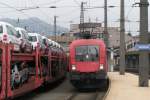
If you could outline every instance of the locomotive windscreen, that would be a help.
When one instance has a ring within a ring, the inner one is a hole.
[[[75,52],[75,57],[76,61],[81,61],[79,62],[83,61],[81,62],[88,61],[98,61],[99,59],[99,46],[91,45],[86,45],[82,46],[77,46],[75,50],[76,54]]]

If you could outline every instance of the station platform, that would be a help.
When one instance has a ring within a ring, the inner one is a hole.
[[[110,88],[106,97],[105,100],[150,100],[150,79],[149,82],[149,87],[139,87],[138,84],[138,75],[136,75],[129,73],[125,73],[125,75],[119,75],[119,72],[109,72],[108,75],[111,81]]]

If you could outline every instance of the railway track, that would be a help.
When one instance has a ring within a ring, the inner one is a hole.
[[[109,90],[109,85],[110,87],[109,83],[108,83],[106,88],[104,89],[92,90],[82,91],[84,92],[76,91],[75,93],[71,93],[73,94],[71,95],[66,99],[63,100],[105,100],[105,96],[106,97]],[[108,82],[110,82],[109,79]]]
[[[105,94],[105,92],[92,92],[88,93],[77,93],[73,94],[68,98],[65,100],[102,100]]]
[[[73,95],[71,95],[64,100],[104,100],[104,98],[106,95],[106,94],[108,91],[110,84],[109,86],[110,81],[108,79],[108,83],[106,89],[98,90],[91,90],[93,91],[89,90],[83,92],[77,91],[73,93],[71,94]]]
[[[63,83],[54,88],[50,89],[46,89],[46,91],[44,92],[42,92],[38,91],[38,93],[34,92],[32,92],[29,94],[22,97],[18,97],[20,98],[15,100],[103,100],[104,95],[105,97],[106,91],[97,90],[93,91],[95,90],[85,91],[79,91],[74,88],[70,83],[68,80],[65,80]],[[43,87],[42,91],[45,89]]]

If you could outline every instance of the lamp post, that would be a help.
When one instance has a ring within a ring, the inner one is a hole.
[[[121,0],[121,4],[120,17],[120,66],[119,71],[120,69],[120,75],[124,75],[125,73],[125,22],[124,9],[124,0]]]
[[[149,5],[148,0],[140,0],[140,43],[146,45],[144,44],[148,44],[149,39],[148,32],[148,7]],[[139,86],[144,87],[148,87],[149,85],[147,84],[149,84],[148,80],[149,82],[149,56],[148,51],[140,51],[139,60]]]
[[[108,47],[108,43],[109,37],[107,25],[107,0],[104,0],[104,39],[107,47]]]
[[[57,17],[59,17],[55,15],[54,18],[54,30],[53,28],[54,34],[54,40],[57,41],[56,37],[57,35]],[[48,8],[58,8],[55,6],[51,6]]]
[[[56,36],[57,38],[57,17],[59,17],[55,15],[54,18],[54,31],[55,41],[57,41]]]

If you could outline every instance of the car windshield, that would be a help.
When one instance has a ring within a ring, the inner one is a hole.
[[[35,36],[29,36],[29,41],[34,42],[38,41],[37,40],[37,37]]]
[[[89,46],[80,46],[76,47],[76,51],[75,58],[76,56],[76,61],[98,61],[99,57],[99,47],[97,46],[91,45],[87,45]]]
[[[3,28],[1,24],[0,27],[0,33],[3,33]]]

